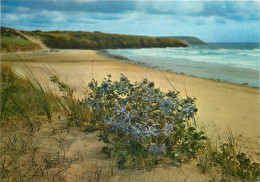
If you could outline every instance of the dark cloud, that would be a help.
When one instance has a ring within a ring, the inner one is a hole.
[[[260,2],[251,2],[241,1],[237,2],[233,1],[205,1],[207,2],[199,1],[111,1],[99,0],[95,1],[77,0],[10,0],[2,0],[2,13],[12,13],[22,11],[18,9],[19,7],[28,8],[28,12],[46,10],[53,11],[68,12],[104,13],[102,14],[124,14],[130,12],[141,12],[149,14],[164,14],[175,15],[182,16],[180,15],[195,16],[218,16],[236,20],[248,20],[255,20],[259,19],[259,10]]]
[[[2,3],[4,7],[3,12],[9,12],[13,11],[10,9],[17,7],[25,7],[29,8],[33,10],[40,10],[61,11],[70,11],[87,12],[91,12],[110,13],[123,13],[129,11],[135,10],[135,2],[129,1],[90,1],[86,2],[82,1],[56,0],[58,1],[48,0],[25,0],[21,1],[9,0],[3,0]]]
[[[235,20],[259,20],[259,6],[260,6],[259,2],[247,1],[238,1],[240,2],[229,1],[223,2],[211,1],[209,2],[205,2],[203,11],[201,13],[202,16],[218,16],[227,18]]]

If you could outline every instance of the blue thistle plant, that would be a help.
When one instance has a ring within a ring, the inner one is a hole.
[[[99,122],[103,122],[106,128],[100,135],[101,139],[112,145],[114,154],[122,154],[131,155],[131,159],[134,159],[129,163],[138,163],[140,157],[144,160],[150,156],[156,157],[161,156],[165,157],[170,156],[180,149],[180,153],[186,150],[194,152],[194,149],[185,148],[189,143],[192,138],[192,133],[187,132],[190,126],[189,121],[193,118],[197,111],[196,105],[194,103],[195,99],[188,97],[185,99],[180,98],[178,92],[170,91],[166,94],[161,92],[159,88],[154,88],[154,83],[145,79],[141,82],[136,82],[132,85],[126,76],[122,75],[121,74],[120,81],[111,81],[111,75],[108,75],[108,79],[105,79],[99,87],[94,79],[89,85],[89,87],[92,91],[88,100],[89,104],[95,112],[100,113],[96,117],[104,119]],[[120,166],[125,162],[125,158],[122,163],[121,159]],[[112,141],[107,137],[111,135]],[[178,147],[182,142],[184,146]],[[199,142],[196,146],[201,146]]]

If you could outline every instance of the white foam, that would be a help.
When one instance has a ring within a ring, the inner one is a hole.
[[[130,58],[130,59],[142,62],[152,66],[159,67],[159,69],[165,69],[165,64],[168,69],[177,65],[185,65],[186,67],[190,67],[189,70],[192,71],[191,67],[198,67],[206,69],[210,69],[214,68],[215,72],[219,73],[219,77],[223,76],[222,73],[223,68],[228,67],[229,70],[239,72],[239,71],[247,73],[251,72],[255,74],[257,80],[259,77],[256,73],[260,71],[260,61],[259,50],[258,48],[252,49],[237,49],[233,48],[229,49],[225,48],[214,48],[205,46],[201,47],[177,48],[155,48],[133,49],[121,49],[109,50],[110,53],[119,55]],[[202,75],[203,78],[203,73],[197,73],[200,77]],[[240,74],[237,72],[236,76]],[[233,78],[234,80],[239,78]],[[218,75],[213,75],[216,77]]]

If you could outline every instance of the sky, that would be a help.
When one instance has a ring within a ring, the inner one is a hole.
[[[99,31],[109,33],[115,33],[136,35],[159,36],[195,36],[207,42],[259,42],[260,21],[259,21],[260,1],[211,1],[207,0],[201,1],[191,1],[187,0],[177,1],[164,0],[159,1],[137,0],[37,0],[1,0],[1,26],[4,26],[21,30],[34,30],[38,29],[43,31],[58,30],[89,31]]]

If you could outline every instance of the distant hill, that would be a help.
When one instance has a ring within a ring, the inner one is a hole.
[[[175,47],[188,47],[188,45],[180,40],[176,38],[172,37],[152,37],[144,36],[128,35],[118,34],[104,33],[96,31],[94,32],[72,31],[51,31],[45,32],[40,30],[30,31],[21,31],[14,29],[5,27],[1,27],[1,52],[5,52],[26,51],[39,49],[49,47],[47,48],[70,49],[106,49],[129,48],[149,48],[156,47],[154,48]]]
[[[93,32],[73,31],[53,31],[43,32],[38,30],[36,31],[22,31],[24,34],[39,38],[44,44],[50,48],[71,49],[105,49],[128,48],[137,48],[166,47],[187,47],[188,45],[179,40],[175,38],[169,37],[161,37],[157,38],[145,36],[126,35],[120,34],[103,33],[97,31]]]
[[[40,49],[40,46],[37,44],[31,41],[19,31],[14,29],[5,27],[1,27],[1,52],[11,52],[24,51],[28,51]]]
[[[176,36],[172,37],[175,38],[181,41],[186,44],[191,45],[197,45],[206,44],[206,43],[198,38],[190,36]]]

